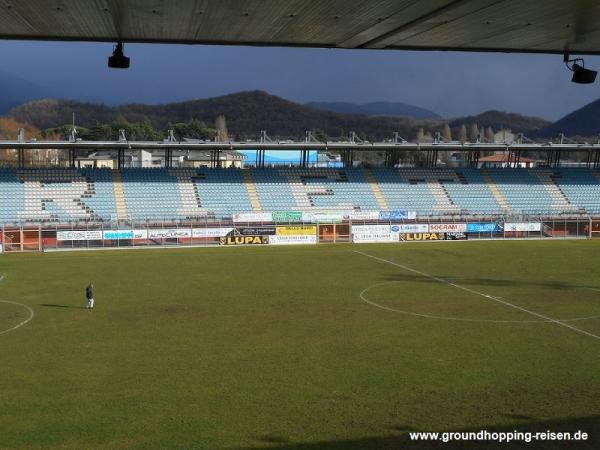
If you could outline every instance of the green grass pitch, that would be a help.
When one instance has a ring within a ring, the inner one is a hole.
[[[584,430],[591,435],[586,443],[551,442],[516,445],[525,448],[600,448],[600,340],[583,332],[600,336],[600,290],[600,241],[517,241],[183,249],[0,255],[0,300],[27,304],[36,313],[31,321],[0,336],[0,448],[273,449],[285,450],[439,448],[439,443],[410,442],[409,431],[505,430],[534,431]],[[23,306],[0,302],[0,333],[26,320],[29,313]],[[92,313],[85,309],[84,287],[93,280],[97,307]],[[446,280],[456,286],[354,252],[363,252]],[[576,328],[569,328],[494,300],[501,300]],[[465,443],[447,448],[487,448],[492,445]]]

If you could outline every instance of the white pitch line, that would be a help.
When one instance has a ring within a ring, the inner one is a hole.
[[[434,276],[386,259],[355,250],[354,252],[373,259],[393,265],[407,271],[409,271],[430,279],[434,280],[485,298],[502,304],[521,311],[549,322],[551,322],[581,334],[600,340],[600,336],[591,333],[568,324],[544,315],[524,308],[501,299],[469,288],[438,277]]]
[[[6,330],[0,331],[0,335],[13,331],[23,326],[29,322],[33,319],[35,315],[34,310],[30,307],[24,304],[16,302],[10,301],[0,300],[0,303],[11,304],[15,305],[20,306],[28,310],[29,314],[29,317],[15,326],[11,328]],[[0,275],[0,282],[5,278],[5,274]]]

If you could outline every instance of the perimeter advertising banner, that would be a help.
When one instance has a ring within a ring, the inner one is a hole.
[[[400,211],[395,210],[393,211],[379,211],[379,220],[414,220],[416,217],[416,212]]]
[[[148,238],[153,239],[158,239],[181,238],[192,238],[192,229],[178,229],[172,228],[174,229],[152,229],[148,230]]]
[[[467,223],[442,223],[440,224],[437,223],[433,224],[429,224],[429,232],[467,232]]]
[[[397,225],[392,225],[391,228],[392,233],[425,233],[429,232],[429,224],[399,224]]]
[[[274,223],[303,222],[303,212],[299,211],[279,211],[277,212],[273,212],[271,216]]]
[[[309,236],[316,236],[317,232],[317,227],[314,225],[298,225],[296,226],[280,226],[276,227],[276,235],[281,236],[306,235]]]
[[[446,240],[466,240],[469,238],[468,237],[467,233],[459,232],[450,232],[446,233]]]
[[[317,238],[316,233],[312,235],[274,235],[268,236],[268,240],[269,244],[274,245],[284,245],[307,244],[317,244]]]
[[[145,239],[149,236],[147,230],[105,230],[103,233],[103,240],[120,240],[141,239]]]
[[[401,233],[399,236],[401,241],[433,241],[446,240],[446,233]]]
[[[313,213],[311,214],[304,214],[304,220],[309,222],[316,223],[322,223],[326,224],[333,223],[341,223],[344,217],[343,213]]]
[[[72,231],[57,231],[57,241],[76,241],[99,240],[103,240],[103,234],[102,230],[84,230],[82,231],[74,230]]]
[[[237,228],[233,230],[230,234],[237,235],[248,235],[253,236],[260,235],[258,236],[276,235],[276,227],[245,227],[243,228]]]
[[[353,225],[352,230],[353,242],[358,243],[392,242],[394,239],[392,234],[390,225]]]
[[[202,228],[192,229],[192,238],[204,238],[217,237],[221,237],[225,236],[234,229],[230,227],[228,228]]]
[[[352,211],[344,214],[344,219],[347,220],[365,221],[374,220],[378,220],[380,216],[380,211]]]
[[[269,243],[269,236],[228,236],[220,238],[220,245],[261,245]]]
[[[238,214],[233,214],[233,222],[244,222],[248,223],[255,222],[266,222],[268,223],[273,221],[272,213],[242,213]]]
[[[503,231],[502,227],[496,223],[468,223],[466,231],[472,233],[478,233],[485,232],[483,233],[501,232]]]
[[[508,232],[537,232],[541,231],[542,227],[542,223],[504,223],[504,230]]]

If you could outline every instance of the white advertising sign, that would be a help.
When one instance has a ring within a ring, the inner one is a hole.
[[[57,231],[57,241],[74,241],[97,240],[103,240],[103,234],[102,230],[73,230],[71,231]]]
[[[359,243],[380,242],[389,242],[393,241],[393,238],[390,225],[357,225],[352,227],[353,242]]]
[[[268,235],[269,244],[276,245],[284,245],[307,244],[317,244],[317,239],[316,235]]]
[[[213,237],[221,237],[225,236],[233,230],[233,228],[198,228],[196,229],[192,229],[192,237],[196,238]]]
[[[273,221],[272,213],[242,213],[233,215],[233,222],[244,222],[248,223],[255,222],[266,222],[268,223]]]
[[[148,232],[148,237],[151,239],[177,238],[188,238],[192,237],[192,233],[191,229],[149,229]]]
[[[380,215],[379,211],[353,211],[348,213],[344,214],[344,219],[357,220],[357,221],[366,220],[379,220]]]
[[[467,232],[467,223],[443,224],[435,224],[429,224],[429,232]]]
[[[541,231],[541,223],[504,223],[504,230],[510,232],[523,232],[528,231],[533,232],[537,232]]]
[[[391,228],[392,233],[425,233],[429,232],[429,224],[399,224],[397,225],[392,225]]]
[[[308,222],[309,221],[313,223],[341,223],[344,217],[342,213],[309,213],[303,215],[303,220]]]

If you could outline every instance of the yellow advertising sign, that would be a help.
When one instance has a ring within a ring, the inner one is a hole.
[[[220,245],[247,245],[268,244],[268,236],[228,236],[220,238]]]
[[[297,226],[278,226],[276,229],[276,235],[284,236],[301,235],[316,235],[317,231],[316,225],[299,225]]]
[[[439,240],[445,240],[445,233],[407,233],[403,234],[400,234],[400,241],[416,241]]]

